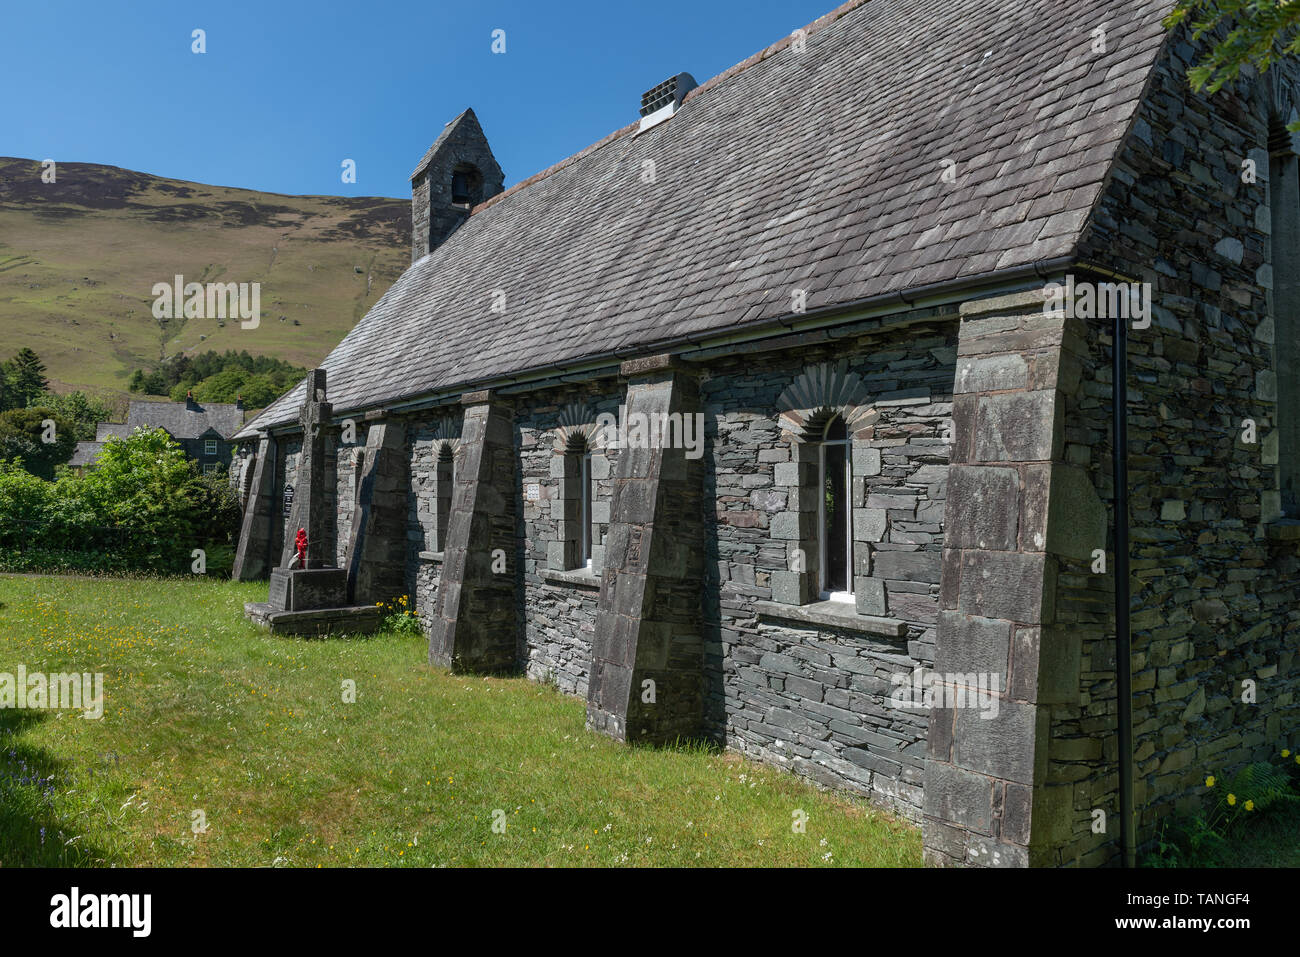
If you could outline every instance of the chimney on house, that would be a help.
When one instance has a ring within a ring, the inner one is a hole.
[[[193,396],[192,390],[188,390],[186,398],[186,407],[187,411],[200,411],[200,406],[195,400]]]
[[[236,399],[235,406],[237,410],[243,411],[244,407],[242,399],[242,394],[238,394]]]
[[[698,84],[690,73],[682,72],[664,81],[642,95],[641,99],[639,132],[646,130],[670,118],[680,106],[687,93],[696,88]]]
[[[473,207],[503,190],[504,174],[495,159],[481,127],[472,109],[467,109],[448,124],[421,160],[411,177],[412,189],[412,262],[417,261],[435,248],[469,217]]]

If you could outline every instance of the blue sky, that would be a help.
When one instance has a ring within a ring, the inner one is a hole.
[[[0,107],[0,155],[121,166],[171,178],[284,193],[407,196],[409,173],[445,123],[469,105],[477,113],[510,186],[636,119],[640,93],[677,72],[687,70],[701,83],[837,6],[839,0],[606,0],[414,2],[107,0],[72,2],[7,0],[0,32],[0,76],[8,93]],[[341,182],[342,160],[356,160],[357,183]],[[206,54],[190,52],[195,28],[206,32]],[[505,30],[505,54],[492,53],[493,30]]]

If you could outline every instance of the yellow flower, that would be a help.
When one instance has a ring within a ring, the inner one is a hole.
[[[1216,781],[1215,776],[1211,775],[1207,777],[1205,784],[1207,788],[1212,788],[1215,786]]]
[[[1254,811],[1254,804],[1252,800],[1247,800],[1244,805],[1246,811]]]
[[[1290,752],[1289,749],[1283,749],[1281,752],[1281,756],[1285,758],[1290,756]]]
[[[1236,798],[1235,794],[1229,793],[1227,797],[1227,802],[1229,806],[1235,806],[1236,802]]]

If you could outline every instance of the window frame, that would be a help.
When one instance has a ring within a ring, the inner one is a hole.
[[[219,444],[217,439],[204,439],[204,456],[215,456],[219,455]]]
[[[849,504],[852,493],[852,440],[846,429],[844,438],[828,439],[826,435],[837,421],[842,422],[841,416],[837,414],[828,419],[818,443],[817,528],[816,532],[818,545],[818,593],[820,600],[854,604],[856,598],[853,588],[853,538],[852,513]],[[830,546],[828,539],[825,509],[826,485],[826,465],[827,451],[830,446],[837,446],[843,449],[844,464],[843,487],[844,531],[845,591],[832,591],[828,582]]]
[[[447,543],[455,481],[455,454],[449,445],[443,444],[438,449],[433,462],[434,479],[433,498],[433,551],[440,552],[444,551]]]
[[[592,487],[591,469],[592,453],[589,447],[581,454],[579,475],[580,487],[579,491],[581,504],[580,511],[579,558],[578,569],[590,572],[593,567],[592,507],[594,499]]]

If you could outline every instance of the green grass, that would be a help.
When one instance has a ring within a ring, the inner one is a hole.
[[[527,866],[920,866],[920,831],[872,807],[815,789],[791,775],[703,747],[629,748],[584,730],[584,702],[524,679],[457,676],[426,664],[424,640],[408,636],[315,640],[270,637],[242,620],[242,602],[265,599],[265,585],[211,581],[0,577],[0,671],[104,672],[104,718],[84,721],[76,712],[0,710],[0,865]],[[343,703],[343,681],[356,681],[356,703]],[[791,828],[797,810],[807,814],[806,834]],[[209,829],[194,834],[194,812],[203,811]],[[506,831],[492,830],[497,811]]]

